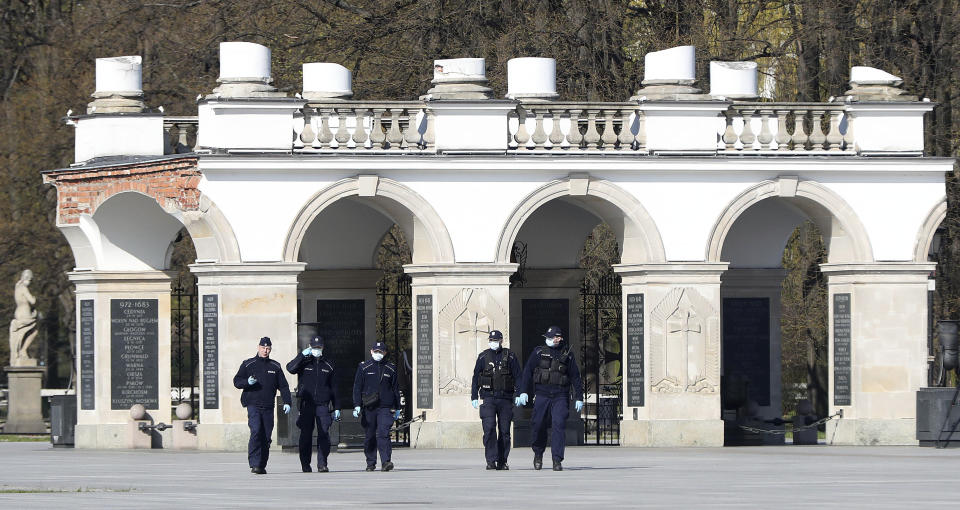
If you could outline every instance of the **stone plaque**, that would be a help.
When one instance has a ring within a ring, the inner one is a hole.
[[[550,326],[556,325],[563,329],[565,343],[570,341],[571,335],[569,328],[569,301],[565,299],[522,299],[521,308],[522,334],[522,352],[516,352],[524,360],[535,347],[544,344],[543,335]]]
[[[851,295],[847,293],[839,293],[833,295],[833,341],[834,369],[834,406],[847,406],[851,404]]]
[[[364,299],[340,300],[319,299],[317,303],[317,334],[324,338],[324,356],[333,362],[335,369],[335,378],[334,382],[337,394],[338,405],[342,408],[353,407],[352,392],[357,367],[365,358],[365,303]],[[305,345],[297,347],[302,349]]]
[[[219,409],[218,358],[218,294],[202,295],[203,358],[203,405],[205,409]]]
[[[90,299],[80,300],[80,329],[79,333],[80,347],[80,402],[81,410],[95,410],[95,404],[95,321],[94,300]]]
[[[416,369],[417,381],[417,407],[421,409],[433,409],[433,380],[434,376],[433,365],[433,306],[432,295],[416,295],[417,315],[416,323],[417,365]]]
[[[724,374],[728,376],[739,374],[749,379],[749,398],[755,401],[761,406],[769,406],[771,401],[770,386],[770,299],[763,297],[755,298],[724,298],[722,303],[723,355]]]
[[[644,369],[644,294],[628,294],[626,315],[627,327],[626,357],[627,395],[627,406],[634,407],[643,407],[645,402]]]
[[[159,409],[158,299],[111,299],[111,410],[126,410],[135,404],[141,404],[148,409]]]

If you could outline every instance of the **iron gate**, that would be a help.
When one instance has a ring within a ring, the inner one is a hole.
[[[193,410],[193,420],[199,421],[198,369],[199,359],[197,316],[197,294],[196,279],[191,275],[186,276],[181,275],[177,280],[171,292],[171,372],[172,406],[185,402],[190,404]]]
[[[412,297],[411,278],[405,274],[387,273],[377,284],[377,340],[385,343],[389,349],[388,357],[396,366],[398,370],[402,409],[400,423],[409,420],[412,413],[411,389],[412,385],[412,367],[410,362],[412,351]],[[392,443],[397,446],[409,446],[409,426],[391,432]]]
[[[621,277],[611,271],[596,281],[585,279],[581,289],[581,329],[584,391],[585,395],[584,416],[584,440],[586,445],[618,445],[622,412],[622,304]]]

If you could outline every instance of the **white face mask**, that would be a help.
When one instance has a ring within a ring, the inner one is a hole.
[[[383,359],[384,355],[383,353],[375,352],[371,354],[373,355],[372,356],[373,360],[377,361],[381,361]]]
[[[494,351],[496,351],[500,349],[501,344],[498,342],[489,342],[489,348]]]
[[[312,350],[311,348],[311,355],[315,357],[320,357],[322,354],[322,349],[317,348],[313,348]]]
[[[546,345],[551,348],[556,346],[556,342],[551,338],[546,338],[545,341]]]

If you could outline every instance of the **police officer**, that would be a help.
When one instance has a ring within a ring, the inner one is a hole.
[[[502,348],[503,335],[500,331],[494,330],[489,333],[489,348],[479,354],[473,373],[471,392],[471,403],[474,408],[479,408],[482,425],[487,470],[508,470],[507,458],[510,450],[510,428],[513,417],[514,396],[517,382],[521,376],[521,367],[515,354],[508,349]],[[479,403],[478,397],[483,398],[483,404]]]
[[[336,402],[335,370],[331,361],[323,355],[324,340],[318,336],[312,338],[306,348],[287,364],[288,371],[299,376],[297,390],[300,412],[297,424],[300,430],[299,447],[299,454],[303,472],[311,472],[312,435],[315,422],[317,427],[317,472],[328,472],[327,461],[330,451],[329,429],[333,420],[340,420],[340,411]],[[333,412],[329,411],[332,405]]]
[[[269,337],[262,337],[259,342],[257,355],[243,362],[233,380],[235,387],[242,390],[241,403],[247,409],[250,438],[248,444],[248,459],[252,474],[266,474],[265,468],[269,455],[269,450],[274,423],[274,411],[276,394],[279,389],[284,404],[283,413],[290,414],[291,394],[281,365],[276,361],[269,358],[272,347],[272,343]]]
[[[532,388],[534,395],[534,408],[531,426],[533,437],[532,448],[534,452],[534,469],[538,470],[542,469],[542,458],[546,447],[547,427],[552,424],[551,451],[553,459],[553,471],[562,471],[565,443],[565,424],[569,411],[569,401],[572,387],[575,404],[575,410],[579,413],[583,406],[583,391],[581,377],[574,356],[563,343],[562,330],[557,326],[550,326],[544,336],[546,345],[536,347],[525,364],[521,385],[522,393],[516,400],[516,405],[526,405],[528,401],[528,394]]]
[[[382,464],[382,471],[391,471],[394,467],[391,458],[392,449],[389,434],[392,423],[400,417],[400,398],[398,388],[398,377],[396,365],[384,359],[387,351],[385,344],[381,342],[376,342],[370,352],[372,359],[359,364],[356,374],[353,390],[354,411],[352,416],[359,417],[362,411],[361,425],[365,428],[364,450],[367,464],[366,471],[375,471],[378,450]]]

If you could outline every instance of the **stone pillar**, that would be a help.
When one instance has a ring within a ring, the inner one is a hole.
[[[125,448],[131,443],[130,408],[133,404],[143,404],[152,423],[171,422],[171,350],[170,309],[171,273],[160,271],[78,271],[67,274],[76,287],[78,345],[77,349],[78,405],[75,444],[76,448]],[[154,436],[154,446],[169,444],[170,432],[165,431]]]
[[[256,355],[258,339],[264,336],[271,337],[273,346],[271,357],[285,366],[297,353],[297,296],[298,276],[304,269],[304,263],[236,263],[232,264],[192,264],[190,269],[198,278],[198,291],[203,319],[201,334],[201,368],[200,373],[201,401],[200,418],[197,431],[199,449],[245,450],[249,436],[246,411],[240,404],[241,390],[234,388],[233,379],[242,361]],[[284,371],[291,386],[295,386],[295,378]],[[276,441],[275,428],[273,448],[279,448]]]
[[[516,270],[517,264],[423,264],[405,266],[405,271],[413,277],[414,352],[413,416],[426,412],[426,422],[413,424],[410,433],[413,448],[481,448],[482,431],[477,410],[470,407],[470,391],[473,369],[478,354],[487,348],[488,332],[493,329],[509,330],[509,278]],[[509,337],[504,346],[510,347]]]
[[[916,445],[916,391],[926,383],[927,290],[929,274],[936,268],[932,263],[891,263],[823,264],[820,269],[827,275],[829,298],[829,407],[831,415],[842,409],[844,418],[827,422],[826,439],[829,444],[883,445]]]
[[[41,434],[46,433],[46,427],[42,417],[41,404],[41,390],[45,367],[29,366],[5,367],[8,380],[8,407],[7,420],[2,431],[7,434]]]
[[[625,264],[613,266],[622,277],[624,321],[624,405],[620,433],[622,446],[723,446],[723,426],[720,401],[721,327],[720,275],[728,268],[726,263],[695,263]]]

